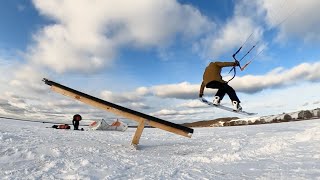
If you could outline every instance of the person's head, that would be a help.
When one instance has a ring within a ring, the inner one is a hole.
[[[77,114],[76,113],[73,117],[73,120],[79,121],[83,120],[82,119],[81,115]]]

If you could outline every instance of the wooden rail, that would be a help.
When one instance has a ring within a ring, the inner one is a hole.
[[[63,95],[68,96],[75,99],[92,106],[102,109],[138,122],[138,126],[132,141],[132,145],[137,146],[138,144],[145,125],[149,125],[158,128],[180,135],[191,138],[193,133],[193,129],[177,124],[157,118],[152,116],[123,107],[101,99],[92,96],[70,88],[44,78],[43,80],[47,85],[51,86],[51,90],[52,90]]]

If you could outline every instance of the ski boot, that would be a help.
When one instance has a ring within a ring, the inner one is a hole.
[[[218,106],[220,105],[220,97],[219,96],[215,96],[213,101],[213,105]]]
[[[242,111],[242,107],[241,107],[239,102],[235,101],[232,101],[233,107],[233,111],[240,112],[238,111]]]

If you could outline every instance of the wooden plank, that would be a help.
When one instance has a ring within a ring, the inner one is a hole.
[[[67,90],[64,89],[54,85],[53,86],[52,84],[51,89],[56,92],[75,99],[87,104],[91,105],[95,107],[100,108],[102,109],[127,118],[130,119],[137,121],[138,123],[145,120],[145,118],[140,115],[141,114],[133,113],[121,110],[120,108],[115,108],[110,105],[93,100],[90,98],[80,95],[77,93]],[[187,128],[185,127],[181,129],[176,128],[178,127],[168,126],[174,123],[169,124],[169,123],[164,124],[156,121],[152,121],[151,118],[150,119],[146,119],[148,120],[148,124],[154,127],[162,129],[170,132],[190,138],[192,136],[193,128],[192,131],[187,131],[183,129]],[[161,120],[162,121],[166,122],[168,121]]]
[[[175,128],[168,126],[162,124],[154,121],[148,121],[148,123],[147,124],[151,126],[156,127],[163,130],[174,133],[180,135],[191,138],[192,134],[193,133],[188,133],[184,131],[179,130]]]
[[[136,147],[139,143],[140,138],[142,134],[145,124],[145,120],[141,120],[139,123],[139,124],[137,128],[134,136],[132,141],[132,145]]]
[[[164,125],[165,126],[173,127],[174,128],[180,130],[189,134],[192,134],[194,130],[191,128],[187,127],[177,124],[167,121],[161,119],[130,109],[112,103],[95,97],[76,90],[70,88],[55,82],[49,80],[44,78],[43,80],[47,85],[51,86],[55,86],[60,88],[68,92],[71,92],[79,96],[84,97],[93,101],[107,106],[121,111],[121,112],[125,112],[130,114],[135,115],[146,120],[159,123]]]

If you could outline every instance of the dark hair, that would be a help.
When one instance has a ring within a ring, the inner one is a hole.
[[[78,121],[82,120],[82,119],[81,115],[77,114],[76,113],[73,117],[73,120],[77,120]]]

